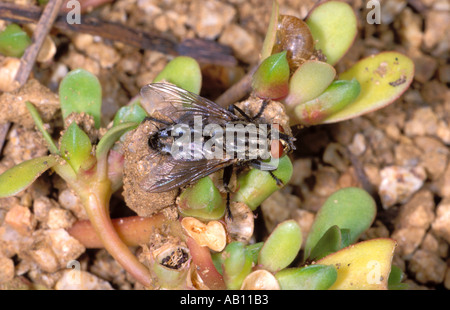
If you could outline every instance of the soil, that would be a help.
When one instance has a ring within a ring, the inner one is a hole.
[[[340,73],[363,57],[383,51],[397,51],[407,55],[415,62],[415,78],[409,89],[393,104],[383,109],[349,121],[306,128],[296,132],[296,151],[293,156],[294,174],[289,184],[266,200],[256,213],[255,234],[262,238],[280,222],[290,218],[297,220],[306,235],[317,211],[330,194],[343,187],[356,186],[365,188],[377,201],[378,213],[373,225],[361,238],[392,237],[398,242],[393,263],[405,272],[410,289],[450,289],[450,151],[450,75],[449,48],[450,6],[447,0],[389,0],[381,3],[381,24],[370,24],[365,20],[369,11],[364,0],[347,0],[357,13],[359,33],[350,51],[336,66]],[[47,154],[43,141],[34,128],[24,106],[26,100],[33,101],[47,126],[56,132],[63,127],[58,108],[57,91],[59,83],[68,71],[82,67],[98,76],[103,90],[103,126],[108,125],[117,110],[138,94],[140,88],[151,81],[174,56],[154,50],[144,49],[85,33],[58,29],[53,29],[49,35],[56,48],[52,56],[39,59],[26,86],[19,91],[0,93],[0,173],[25,160]],[[0,199],[0,288],[17,288],[29,286],[44,288],[77,288],[70,280],[70,269],[75,261],[89,284],[88,289],[142,289],[105,250],[88,250],[66,231],[77,220],[86,219],[86,215],[77,198],[57,175],[44,174],[28,189],[14,197]],[[236,60],[235,66],[222,66],[212,63],[201,63],[204,76],[202,95],[214,99],[236,82],[257,63],[271,10],[271,1],[255,0],[191,0],[182,2],[173,0],[116,0],[88,10],[85,15],[125,25],[139,31],[162,33],[179,41],[187,39],[209,39],[229,47]],[[314,5],[315,1],[279,0],[280,12],[303,18]],[[125,207],[122,195],[113,196],[111,207],[112,217],[134,215],[133,211]],[[1,87],[17,64],[0,55]],[[36,0],[6,0],[15,4],[37,5]],[[175,198],[170,192],[167,197],[160,197],[162,205]],[[0,30],[9,23],[0,19]]]

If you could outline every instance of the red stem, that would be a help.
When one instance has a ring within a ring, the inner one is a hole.
[[[129,246],[137,246],[148,242],[153,231],[157,228],[161,228],[162,226],[167,220],[165,216],[161,214],[157,214],[150,217],[142,217],[136,216],[114,219],[112,221],[112,225],[122,241]],[[89,220],[83,220],[77,222],[68,230],[69,234],[76,238],[78,240],[87,248],[104,248],[103,243],[97,235],[94,228]]]
[[[151,286],[151,275],[149,270],[142,264],[138,260],[136,256],[132,253],[128,247],[120,238],[113,225],[109,215],[108,206],[110,195],[109,186],[109,182],[103,182],[92,182],[90,189],[85,195],[81,195],[86,210],[90,220],[98,236],[105,248],[114,259],[139,282],[145,286]]]
[[[192,257],[192,261],[197,267],[197,271],[206,286],[213,290],[225,290],[226,288],[225,283],[221,274],[217,270],[214,265],[212,260],[210,251],[208,247],[203,247],[199,245],[191,238],[187,236],[187,244],[190,251]]]

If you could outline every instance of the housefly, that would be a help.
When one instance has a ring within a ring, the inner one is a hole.
[[[281,181],[271,172],[277,168],[272,162],[295,149],[293,143],[295,139],[286,133],[276,124],[266,124],[261,117],[270,101],[263,101],[259,111],[255,116],[250,116],[233,104],[227,110],[212,101],[168,83],[155,83],[144,86],[141,90],[141,95],[145,107],[151,116],[147,117],[145,121],[152,121],[157,129],[150,133],[148,140],[148,146],[159,159],[154,171],[140,185],[145,191],[154,193],[169,191],[196,181],[217,171],[223,169],[223,184],[227,194],[227,207],[229,207],[229,197],[230,193],[229,184],[234,167],[252,167],[262,170],[267,170],[278,184],[282,185]]]

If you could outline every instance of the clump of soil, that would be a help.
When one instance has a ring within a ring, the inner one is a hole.
[[[140,216],[149,216],[165,208],[170,207],[174,208],[176,198],[179,191],[176,189],[168,192],[158,193],[150,193],[144,190],[147,183],[153,180],[154,172],[155,168],[163,164],[161,161],[162,158],[153,150],[148,146],[148,140],[151,133],[157,130],[156,124],[151,121],[144,121],[137,129],[127,134],[124,144],[124,155],[125,159],[124,164],[124,194],[126,205]]]

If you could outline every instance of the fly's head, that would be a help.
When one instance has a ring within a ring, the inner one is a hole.
[[[280,158],[290,153],[295,150],[294,142],[296,139],[292,136],[285,133],[282,127],[278,124],[273,124],[273,128],[271,132],[270,154],[272,158]],[[276,133],[276,138],[271,137],[275,131]]]

